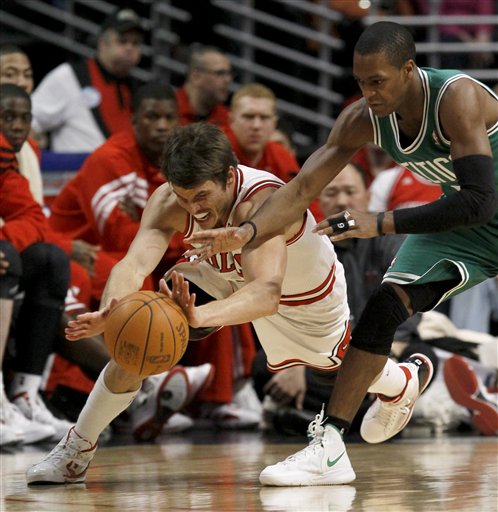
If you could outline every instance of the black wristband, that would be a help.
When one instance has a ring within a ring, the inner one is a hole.
[[[250,224],[253,229],[253,234],[252,236],[247,243],[248,244],[250,244],[255,238],[257,234],[257,228],[254,222],[253,222],[249,220],[242,222],[239,227],[241,227],[245,224]]]
[[[383,231],[383,222],[385,214],[385,212],[379,212],[376,219],[377,221],[377,230],[378,236],[384,236],[385,234]]]

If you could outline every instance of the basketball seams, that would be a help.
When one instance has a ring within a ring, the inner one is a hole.
[[[144,306],[148,306],[148,302],[142,302],[142,305],[132,313],[130,315],[126,320],[118,331],[114,341],[113,359],[116,360],[116,352],[120,347],[120,338],[123,331],[127,327],[128,323],[132,321],[133,317],[140,313]],[[115,308],[112,310],[111,315],[118,310],[118,308],[122,309],[122,307],[131,303],[140,301],[136,299],[131,299],[121,304],[117,304]],[[142,357],[142,361],[140,370],[140,374],[142,372],[146,351],[147,345],[145,345]],[[149,329],[150,331],[150,326],[152,319],[152,315],[149,307]],[[147,340],[148,342],[148,335]]]
[[[172,361],[176,361],[177,343],[176,333],[173,325],[171,319],[170,319],[168,314],[164,307],[162,300],[165,296],[163,297],[159,297],[156,299],[156,303],[166,319],[169,325],[171,333],[172,333],[174,342],[174,348],[172,356]]]
[[[140,368],[140,375],[142,375],[143,370],[147,355],[147,351],[149,343],[151,330],[153,319],[153,311],[149,301],[141,307],[147,306],[147,307],[149,311],[149,316],[148,323],[147,334],[143,349],[142,362]]]
[[[104,333],[107,348],[116,362],[129,372],[143,377],[168,370],[177,363],[185,350],[188,339],[184,334],[184,329],[188,334],[188,324],[182,309],[171,299],[159,292],[149,291],[140,291],[128,295],[120,300],[112,310],[106,322]],[[132,352],[136,353],[130,360]],[[157,330],[158,336],[154,337]],[[166,319],[165,325],[163,315]]]

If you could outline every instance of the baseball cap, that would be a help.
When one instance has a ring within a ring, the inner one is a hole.
[[[133,29],[143,33],[144,29],[140,17],[131,9],[121,9],[116,11],[107,17],[101,27],[101,33],[106,30],[111,29],[116,31],[119,33],[123,33]]]

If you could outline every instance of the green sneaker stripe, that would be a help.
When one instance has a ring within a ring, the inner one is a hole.
[[[337,458],[332,461],[331,462],[329,458],[327,461],[327,466],[330,467],[334,466],[341,458],[344,455],[345,451],[343,451]]]

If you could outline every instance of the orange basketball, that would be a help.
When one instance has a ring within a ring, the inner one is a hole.
[[[170,369],[178,362],[185,352],[188,343],[189,329],[187,320],[180,307],[172,300],[160,293],[151,291],[139,291],[122,298],[111,311],[106,320],[104,334],[105,343],[112,358],[122,367],[131,373],[143,377],[161,373]]]

